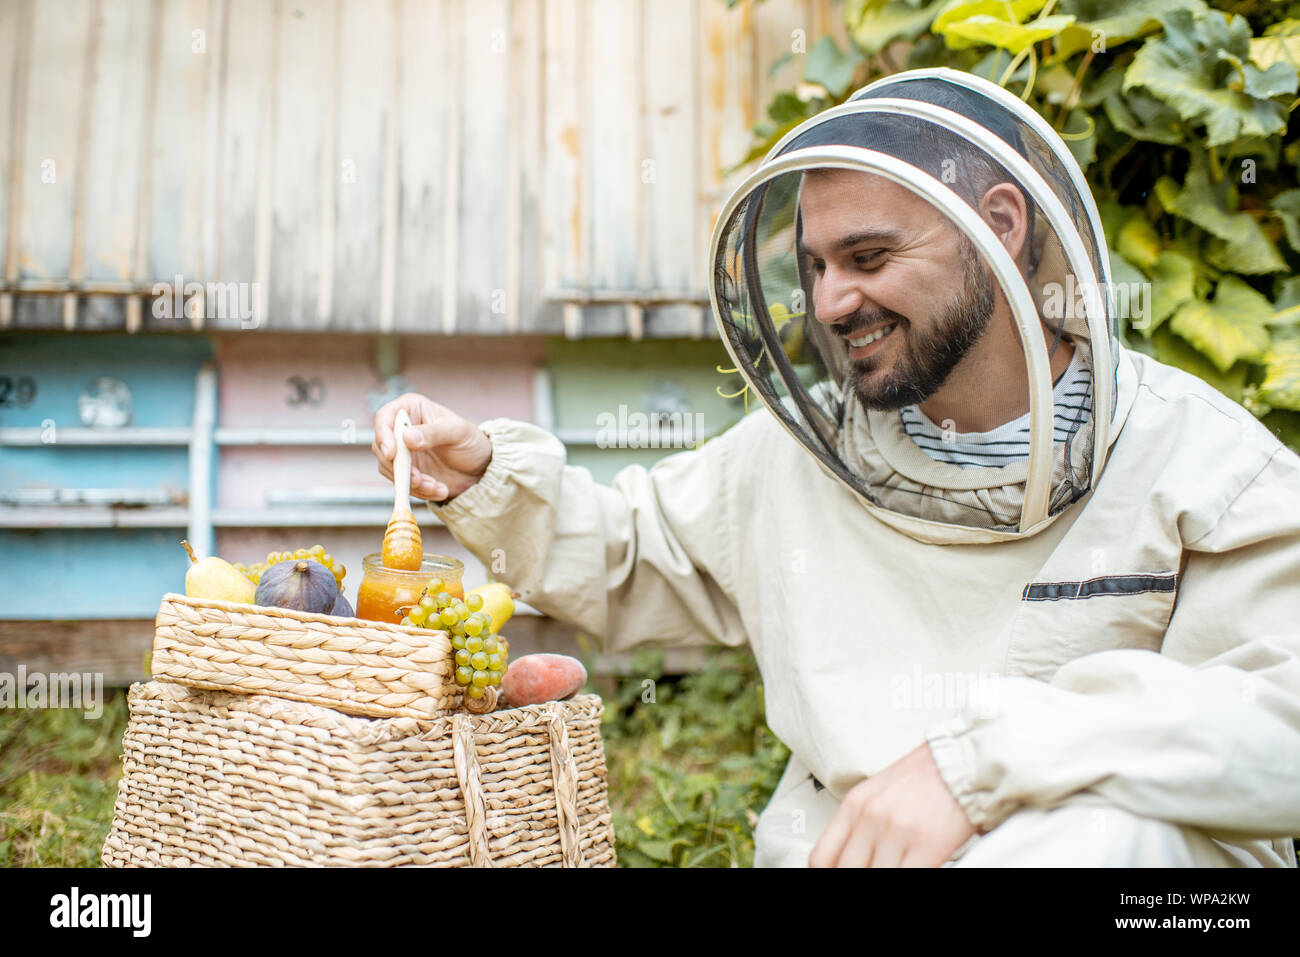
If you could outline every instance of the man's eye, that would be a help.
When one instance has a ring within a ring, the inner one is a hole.
[[[878,264],[880,258],[884,253],[879,250],[868,253],[862,253],[855,255],[855,262],[858,266],[867,267]]]
[[[825,261],[813,260],[812,267],[817,274],[822,274],[825,270]]]

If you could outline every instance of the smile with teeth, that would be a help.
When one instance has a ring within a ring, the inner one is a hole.
[[[878,328],[874,331],[857,338],[847,338],[850,345],[856,348],[868,345],[882,338],[891,332],[894,328],[896,324],[890,324]]]

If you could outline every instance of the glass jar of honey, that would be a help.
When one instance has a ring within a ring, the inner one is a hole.
[[[418,570],[404,570],[385,567],[382,563],[381,552],[365,556],[363,579],[358,592],[356,611],[358,618],[395,624],[399,624],[413,605],[419,601],[430,579],[441,578],[452,597],[464,598],[462,579],[464,567],[462,562],[451,557],[425,554],[423,563]]]

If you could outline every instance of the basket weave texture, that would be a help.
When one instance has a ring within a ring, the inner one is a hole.
[[[124,740],[124,768],[112,828],[102,851],[105,866],[359,865],[520,866],[616,866],[600,729],[601,698],[591,695],[481,715],[455,714],[431,720],[355,718],[321,706],[269,696],[210,692],[155,681],[131,686],[130,718]]]
[[[452,677],[451,644],[443,632],[168,594],[157,616],[152,666],[154,681],[132,685],[114,822],[101,854],[105,866],[404,866],[617,866],[600,727],[604,705],[593,695],[476,715],[457,710],[463,698]]]
[[[428,719],[450,713],[461,705],[461,692],[453,677],[452,649],[447,633],[361,620],[170,594],[163,597],[157,617],[151,668],[153,678],[197,688],[251,694],[261,693],[327,706],[352,714],[380,717],[406,716]]]

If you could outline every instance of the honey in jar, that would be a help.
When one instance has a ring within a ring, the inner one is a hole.
[[[420,567],[414,570],[394,569],[383,565],[381,552],[364,557],[364,576],[357,595],[356,615],[361,619],[398,624],[413,605],[419,601],[430,579],[439,577],[445,583],[447,590],[453,597],[464,599],[462,579],[464,568],[463,563],[451,557],[425,554]]]

